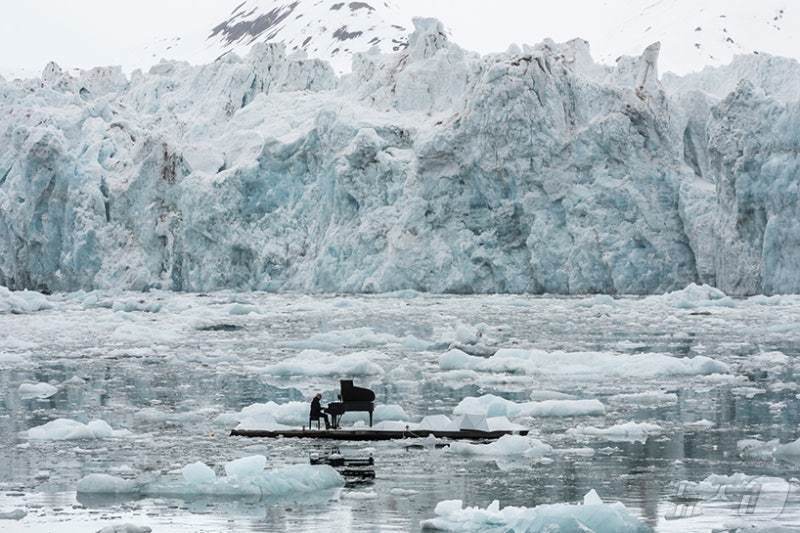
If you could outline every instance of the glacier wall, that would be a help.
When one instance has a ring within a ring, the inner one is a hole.
[[[756,75],[724,98],[704,91],[703,78],[672,79],[666,90],[657,77],[658,46],[649,47],[640,58],[621,58],[614,68],[594,64],[585,40],[511,48],[505,53],[481,57],[450,43],[437,20],[418,19],[407,50],[396,54],[369,53],[355,56],[353,73],[339,79],[327,63],[287,55],[281,46],[257,46],[245,59],[230,55],[203,67],[168,61],[127,78],[116,68],[97,68],[72,77],[51,63],[37,80],[0,81],[0,286],[51,291],[103,288],[196,290],[239,289],[344,292],[382,292],[404,289],[459,293],[508,292],[646,294],[679,289],[693,282],[710,283],[731,294],[800,292],[800,201],[800,103],[766,95]]]

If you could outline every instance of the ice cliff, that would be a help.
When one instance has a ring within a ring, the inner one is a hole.
[[[0,81],[0,285],[48,291],[105,288],[197,290],[235,289],[378,292],[406,289],[453,293],[494,292],[647,294],[673,290],[704,282],[731,294],[800,292],[800,104],[766,76],[772,66],[706,73],[727,80],[742,74],[729,95],[709,92],[701,75],[660,84],[657,65],[659,46],[650,46],[640,58],[621,57],[613,69],[593,62],[586,41],[546,42],[481,57],[450,43],[439,21],[418,18],[407,49],[393,54],[356,54],[352,73],[339,79],[327,63],[287,55],[282,45],[256,45],[245,59],[230,54],[204,67],[169,61],[127,77],[117,68],[97,68],[72,77],[51,63],[38,80]]]

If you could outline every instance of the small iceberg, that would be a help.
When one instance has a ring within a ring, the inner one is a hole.
[[[266,458],[262,456],[252,456],[229,462],[224,465],[225,476],[219,477],[214,470],[202,463],[194,463],[183,467],[179,479],[133,480],[125,479],[105,474],[92,474],[81,479],[78,483],[77,490],[78,494],[107,495],[122,495],[156,497],[190,497],[203,496],[226,497],[280,497],[295,493],[316,492],[322,490],[337,488],[344,485],[344,479],[336,470],[327,465],[297,465],[284,467],[273,470],[265,470]]]
[[[528,533],[540,533],[558,531],[578,531],[586,533],[646,533],[652,530],[628,512],[624,505],[620,503],[605,504],[594,490],[585,496],[582,504],[563,504],[543,505],[532,508],[518,507],[508,507],[500,509],[499,501],[495,501],[485,509],[473,507],[463,508],[463,501],[457,500],[439,502],[435,509],[436,518],[421,521],[422,530],[431,530],[467,533],[489,531],[524,531]]]
[[[18,391],[21,399],[25,400],[34,399],[46,399],[52,397],[58,392],[58,388],[47,383],[38,383],[34,384],[28,383],[24,383],[19,386]]]
[[[447,453],[452,453],[465,455],[488,456],[492,457],[513,456],[537,459],[541,458],[553,452],[553,447],[537,439],[519,435],[506,435],[494,442],[486,444],[475,444],[464,442],[452,442]]]
[[[58,419],[36,427],[32,428],[27,431],[27,437],[32,440],[51,441],[74,440],[87,440],[129,436],[131,433],[127,430],[115,430],[106,422],[102,420],[95,420],[86,424],[70,419]]]
[[[610,441],[627,442],[645,442],[649,436],[660,434],[663,430],[660,426],[650,423],[644,423],[628,422],[604,428],[599,428],[588,426],[579,426],[576,428],[568,430],[567,434],[574,437],[593,437],[604,438]]]

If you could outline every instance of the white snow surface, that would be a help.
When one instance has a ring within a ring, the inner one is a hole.
[[[712,285],[730,295],[800,293],[800,246],[797,229],[800,103],[775,100],[760,76],[747,74],[724,99],[694,90],[665,91],[658,79],[658,44],[643,43],[640,57],[623,57],[612,67],[594,63],[586,41],[546,42],[481,57],[452,44],[441,22],[418,18],[406,48],[388,55],[375,50],[354,56],[352,73],[338,78],[329,63],[290,55],[292,47],[258,41],[243,59],[232,53],[204,66],[168,61],[126,77],[119,68],[101,67],[73,75],[50,63],[38,79],[0,82],[0,283],[10,288],[55,291],[102,288],[195,290],[250,289],[372,293],[413,289],[441,293],[661,294],[695,284]],[[26,296],[0,292],[0,312],[29,312]],[[674,2],[659,2],[656,11]]]
[[[550,531],[581,531],[587,533],[634,533],[651,531],[648,527],[628,513],[624,505],[620,503],[606,504],[598,497],[596,492],[592,491],[584,498],[583,504],[563,504],[543,505],[532,508],[512,507],[500,508],[499,502],[495,501],[485,509],[473,507],[464,508],[462,500],[453,500],[440,502],[435,509],[436,518],[422,521],[422,529],[456,532],[477,532],[491,530],[502,530],[525,531],[531,533],[542,533]]]

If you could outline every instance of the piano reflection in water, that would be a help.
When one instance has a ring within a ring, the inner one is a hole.
[[[340,380],[341,391],[339,397],[340,401],[329,404],[325,412],[331,416],[331,424],[334,429],[339,429],[341,417],[348,412],[369,412],[369,426],[373,427],[373,416],[375,401],[375,393],[370,389],[354,386],[353,380]]]

